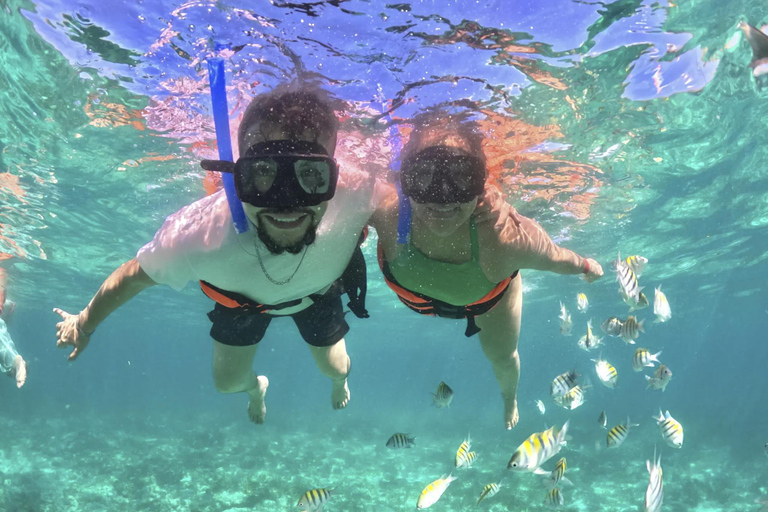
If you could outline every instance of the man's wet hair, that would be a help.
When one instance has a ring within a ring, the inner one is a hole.
[[[443,109],[430,109],[415,116],[410,123],[413,127],[408,140],[403,149],[403,156],[407,156],[416,151],[426,149],[423,145],[423,137],[428,134],[442,134],[446,137],[457,137],[467,143],[471,154],[485,161],[485,156],[483,150],[483,141],[485,137],[474,118],[477,112],[465,111],[453,112]]]
[[[338,129],[338,121],[332,106],[332,101],[328,93],[319,88],[302,84],[291,83],[280,86],[269,92],[255,97],[246,110],[238,130],[238,143],[241,155],[247,150],[246,143],[247,135],[255,130],[264,133],[272,129],[277,128],[284,132],[289,139],[296,139],[308,137],[316,142],[321,138],[335,135]],[[330,151],[334,148],[326,148]]]

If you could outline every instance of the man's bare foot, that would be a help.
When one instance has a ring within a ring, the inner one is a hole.
[[[21,388],[25,383],[27,376],[27,364],[20,355],[16,355],[14,360],[15,368],[15,373],[17,388]]]
[[[519,420],[519,416],[516,398],[508,399],[504,397],[505,407],[505,423],[507,430],[510,430],[516,426]]]
[[[267,377],[262,375],[263,376],[257,376],[257,387],[248,392],[250,398],[248,408],[248,413],[251,421],[257,424],[264,424],[266,414],[265,395],[270,382]]]
[[[350,394],[346,378],[337,380],[333,380],[332,395],[332,404],[334,410],[342,409],[346,407],[350,399]]]

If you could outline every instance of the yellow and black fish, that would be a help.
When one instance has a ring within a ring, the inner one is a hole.
[[[559,488],[553,488],[547,495],[545,498],[544,503],[551,508],[558,508],[564,505],[564,498]]]
[[[538,474],[546,475],[550,474],[539,467],[552,457],[557,454],[566,443],[566,439],[569,422],[567,421],[559,430],[555,431],[555,427],[551,427],[543,432],[534,433],[519,446],[513,454],[508,464],[508,469],[519,472],[528,471]]]
[[[559,375],[554,379],[551,385],[551,396],[555,398],[561,397],[570,391],[574,387],[577,385],[578,374],[573,370]]]
[[[610,429],[606,439],[606,443],[609,448],[619,447],[626,439],[631,427],[639,426],[639,424],[631,424],[628,416],[626,423],[617,425]]]
[[[325,505],[332,495],[332,489],[313,489],[304,493],[297,503],[297,507],[307,511],[318,511],[322,509],[323,505]]]
[[[486,498],[490,498],[499,492],[501,484],[497,483],[490,483],[484,486],[477,503],[478,504]]]
[[[402,433],[394,433],[389,439],[386,443],[386,446],[390,448],[409,448],[415,445],[415,437],[409,437],[408,434]]]
[[[467,437],[457,450],[455,457],[455,467],[460,468],[466,466],[468,467],[471,442],[469,434]]]

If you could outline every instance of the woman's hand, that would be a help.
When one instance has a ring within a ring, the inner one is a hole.
[[[70,346],[74,348],[68,357],[69,362],[75,360],[79,355],[87,346],[93,333],[86,333],[82,328],[82,323],[80,318],[83,314],[82,312],[78,315],[72,315],[58,308],[54,308],[53,311],[62,317],[62,321],[56,324],[57,334],[57,347],[62,348],[66,348]]]

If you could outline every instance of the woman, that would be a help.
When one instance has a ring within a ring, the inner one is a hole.
[[[495,226],[492,220],[475,216],[479,198],[498,196],[489,183],[482,143],[483,136],[466,116],[431,113],[418,116],[408,142],[403,150],[401,170],[399,174],[401,197],[393,193],[376,211],[372,222],[379,235],[379,262],[388,284],[408,307],[419,313],[467,320],[466,337],[477,335],[484,353],[491,363],[500,386],[504,403],[504,422],[508,430],[518,423],[517,390],[520,366],[518,351],[522,298],[521,269],[545,270],[563,274],[582,274],[589,283],[603,276],[602,268],[596,261],[557,246],[535,221],[517,214],[511,206],[503,203],[503,225]]]

